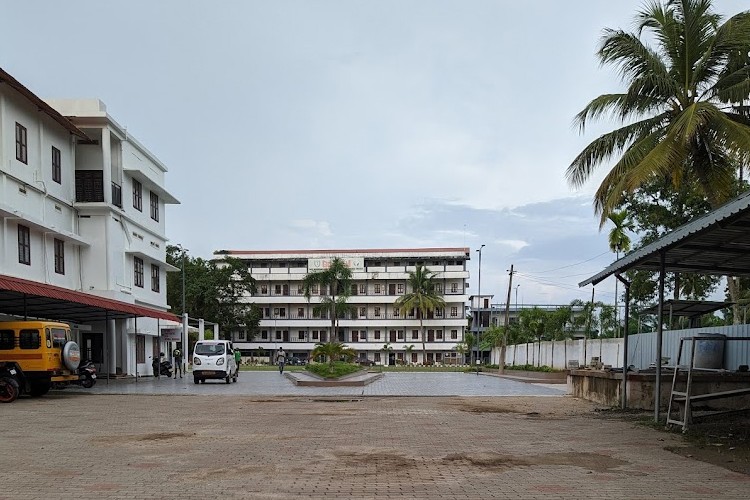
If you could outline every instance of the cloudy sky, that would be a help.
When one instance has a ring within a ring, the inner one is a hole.
[[[604,27],[631,29],[633,16],[643,3],[637,0],[517,1],[369,0],[162,1],[134,0],[123,2],[37,0],[32,2],[3,2],[0,24],[0,65],[42,98],[100,98],[110,114],[169,167],[167,187],[182,203],[167,210],[167,236],[204,259],[219,249],[261,250],[334,248],[471,247],[471,293],[477,293],[478,253],[482,243],[481,291],[504,303],[510,264],[515,266],[513,302],[548,304],[591,298],[591,288],[579,289],[576,284],[614,260],[590,204],[596,181],[575,192],[566,183],[563,172],[583,146],[615,124],[603,124],[582,135],[572,126],[572,118],[593,97],[622,89],[613,68],[601,68],[594,56]],[[715,0],[716,11],[728,16],[748,7],[745,1]],[[596,299],[613,302],[615,284],[609,280],[597,286]]]

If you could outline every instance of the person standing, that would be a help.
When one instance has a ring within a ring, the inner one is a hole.
[[[280,374],[283,374],[284,367],[286,362],[286,354],[283,349],[282,347],[279,347],[275,357],[275,361],[278,365]]]
[[[241,363],[241,353],[239,349],[235,347],[234,352],[234,357],[236,364],[236,375],[238,375]]]
[[[176,347],[173,351],[172,355],[174,359],[174,377],[176,380],[178,369],[180,373],[180,378],[183,378],[182,363],[182,354],[180,349]]]

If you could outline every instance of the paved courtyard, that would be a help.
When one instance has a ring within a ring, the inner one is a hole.
[[[336,388],[335,393],[321,394],[321,388],[308,388],[306,394],[283,395],[299,390],[274,372],[242,373],[242,383],[194,385],[191,379],[129,382],[100,381],[92,392],[54,391],[41,399],[23,397],[14,403],[0,406],[3,424],[0,428],[0,500],[107,498],[130,499],[177,498],[287,498],[342,499],[421,498],[440,499],[537,498],[661,498],[665,499],[748,498],[750,477],[670,453],[664,447],[681,445],[681,438],[629,423],[597,417],[592,404],[560,394],[559,390],[484,376],[453,374],[390,374],[365,389],[403,396],[361,395],[362,388]],[[477,392],[504,391],[505,396],[437,396],[435,392]],[[417,386],[436,397],[408,397]],[[532,396],[511,395],[512,390]]]
[[[110,380],[100,379],[92,389],[80,391],[101,394],[180,394],[203,395],[274,395],[297,396],[560,396],[565,394],[566,385],[531,384],[492,376],[457,372],[388,372],[381,378],[363,387],[297,387],[291,380],[275,371],[242,371],[237,383],[226,384],[220,380],[210,380],[203,384],[194,384],[191,374],[181,379],[148,377],[138,379]]]

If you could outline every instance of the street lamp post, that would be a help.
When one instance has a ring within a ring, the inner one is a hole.
[[[476,344],[477,360],[481,359],[480,343],[481,337],[481,308],[482,304],[481,289],[481,269],[482,249],[486,246],[483,243],[477,251],[479,255],[478,266],[478,294],[477,317],[477,325],[475,342]]]

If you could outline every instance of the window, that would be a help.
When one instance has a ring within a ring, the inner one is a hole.
[[[263,308],[263,317],[265,318],[269,318],[270,316],[270,308],[266,307],[267,308]]]
[[[381,357],[380,353],[376,352],[374,355],[374,361],[379,363],[381,361]]]
[[[298,340],[303,341],[305,340],[305,332],[303,331],[298,331]]]
[[[366,293],[366,285],[364,284],[360,284],[359,287],[359,294],[361,295],[365,295]]]
[[[30,251],[30,229],[27,227],[22,225],[18,225],[18,251],[19,263],[29,265],[31,264]]]
[[[415,363],[418,361],[418,354],[413,352],[412,354],[411,352],[411,360],[414,364]]]
[[[366,313],[367,310],[366,307],[360,307],[359,310],[359,317],[362,318],[366,318],[367,314]]]
[[[415,315],[415,309],[413,308],[411,309],[410,309],[408,313],[408,317],[413,318]]]
[[[151,287],[152,291],[156,292],[160,292],[160,274],[158,265],[151,264]]]
[[[61,152],[57,147],[52,146],[51,151],[52,151],[51,155],[52,177],[53,181],[61,185]]]
[[[300,307],[297,311],[297,317],[300,318],[304,318],[304,308]]]
[[[366,330],[361,330],[360,333],[360,340],[365,341],[367,340],[367,335]]]
[[[381,292],[381,285],[379,284],[375,284],[374,287],[374,293],[376,294],[380,294]]]
[[[58,239],[54,239],[54,265],[55,273],[65,275],[64,242]]]
[[[281,340],[281,331],[276,331],[275,334],[275,338],[277,341]]]
[[[77,202],[104,202],[104,189],[103,172],[100,170],[75,170],[75,194]]]
[[[0,330],[0,350],[10,350],[14,348],[15,344],[15,334],[13,330]]]
[[[443,331],[442,329],[438,329],[437,331],[436,329],[436,339],[438,340],[442,340],[443,338]]]
[[[314,340],[318,340],[319,336],[319,332],[315,330],[313,331],[312,332],[312,339]]]
[[[317,295],[318,293],[318,286],[317,284],[313,284],[311,287],[311,294],[313,295]]]
[[[281,295],[281,291],[282,289],[280,284],[276,284],[275,286],[274,284],[274,295]]]
[[[442,284],[435,284],[434,287],[436,293],[441,293],[443,292],[443,288]]]
[[[398,318],[400,314],[400,310],[398,308],[394,308],[394,310],[393,314],[394,318]]]
[[[458,284],[456,283],[452,283],[451,286],[451,293],[457,293],[458,291]]]
[[[380,330],[375,330],[374,333],[374,340],[380,340],[381,338],[381,334]]]
[[[444,308],[439,307],[435,309],[435,316],[439,318],[443,317],[444,312]]]
[[[136,335],[136,363],[145,363],[145,335]]]
[[[404,340],[404,331],[402,330],[398,330],[397,333],[397,339],[400,340]]]
[[[297,295],[302,295],[304,294],[303,285],[299,284],[297,288]]]
[[[268,331],[266,330],[262,330],[261,333],[261,339],[263,340],[267,340],[268,338]]]
[[[265,285],[261,285],[261,294],[263,295],[267,295],[268,293],[268,286],[264,284]]]
[[[27,151],[28,147],[27,140],[27,129],[23,126],[16,122],[15,126],[16,148],[16,159],[24,164],[28,164]]]
[[[457,317],[458,315],[458,308],[454,306],[455,307],[451,307],[451,317]]]
[[[403,294],[404,292],[404,284],[398,284],[397,287],[397,293],[399,294]]]
[[[144,285],[144,267],[143,260],[137,257],[134,257],[134,281],[135,285],[142,288]]]
[[[155,192],[150,192],[150,215],[152,219],[158,222],[159,220],[159,201],[158,196]]]
[[[381,315],[381,308],[379,307],[374,307],[374,316],[376,317],[380,317]]]
[[[279,309],[279,317],[286,317],[286,308],[284,307],[280,308]]]
[[[19,338],[19,345],[20,349],[39,349],[41,346],[41,336],[39,330],[33,329],[24,329],[20,331]]]
[[[142,211],[142,184],[137,180],[133,179],[133,206],[137,211]]]
[[[451,330],[451,338],[452,340],[456,340],[458,338],[458,334],[457,330]]]
[[[418,330],[412,330],[412,339],[418,339],[419,337]]]

